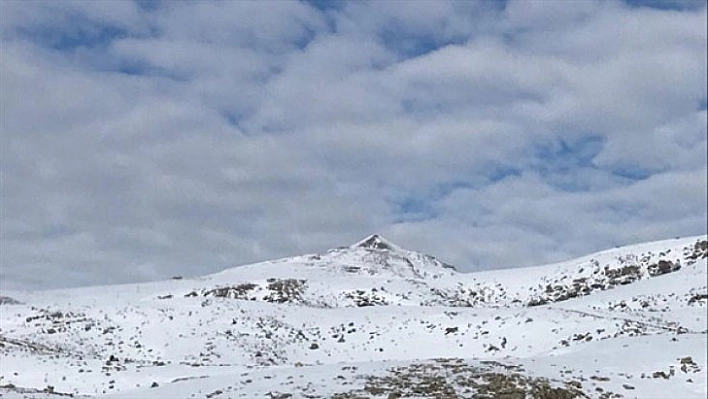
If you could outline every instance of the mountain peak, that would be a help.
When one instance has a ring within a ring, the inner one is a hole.
[[[377,234],[373,234],[360,241],[352,246],[352,248],[361,248],[379,250],[395,250],[400,248],[396,245]]]

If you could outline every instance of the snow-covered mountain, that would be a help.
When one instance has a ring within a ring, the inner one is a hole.
[[[708,343],[707,280],[708,239],[704,236],[662,241],[609,250],[566,262],[529,268],[463,273],[433,257],[401,248],[375,234],[353,245],[329,251],[243,266],[195,279],[176,278],[161,282],[38,292],[1,292],[0,297],[0,398],[47,398],[61,395],[142,398],[202,397],[215,398],[399,398],[403,397],[460,398],[690,397],[703,398],[708,394],[706,352]]]

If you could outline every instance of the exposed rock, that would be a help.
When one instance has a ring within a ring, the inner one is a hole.
[[[0,296],[0,305],[12,305],[19,304],[21,303],[13,298],[6,296]]]
[[[648,270],[649,275],[653,277],[662,275],[676,271],[681,269],[681,265],[679,264],[664,260],[660,260],[658,263],[650,265],[647,270]]]

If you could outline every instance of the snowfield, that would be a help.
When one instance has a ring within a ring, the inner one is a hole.
[[[196,279],[177,278],[155,283],[34,292],[2,291],[0,297],[0,398],[108,397],[119,398],[545,398],[705,398],[708,394],[706,352],[708,348],[707,281],[708,241],[705,236],[668,240],[609,250],[566,262],[536,267],[464,273],[430,256],[405,250],[375,235],[353,245],[314,254],[237,267]]]

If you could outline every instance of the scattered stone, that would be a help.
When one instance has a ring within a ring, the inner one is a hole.
[[[670,273],[675,271],[680,270],[681,266],[680,264],[664,260],[660,260],[658,263],[648,266],[647,270],[650,276],[654,277]]]
[[[669,379],[669,375],[663,371],[656,371],[658,372],[654,372],[652,375],[653,378],[658,378]]]
[[[445,335],[458,332],[458,327],[447,327],[445,331]]]
[[[691,356],[686,356],[688,357],[681,358],[680,361],[681,364],[696,364],[693,361]]]
[[[610,378],[609,377],[599,376],[591,376],[590,379],[592,380],[605,382],[610,380]]]

